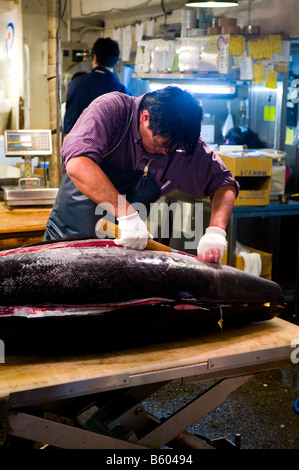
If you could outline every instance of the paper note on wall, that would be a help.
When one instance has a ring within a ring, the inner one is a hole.
[[[218,58],[219,69],[219,73],[227,74],[228,73],[229,63],[229,49],[228,45],[225,45],[220,51]]]
[[[266,37],[264,38],[258,38],[254,40],[250,40],[248,43],[248,49],[250,57],[254,60],[258,60],[271,59],[272,57],[273,51],[272,42]]]
[[[282,53],[282,49],[281,36],[276,34],[277,35],[269,35],[269,41],[271,42],[272,46],[272,50],[273,54],[280,54]]]
[[[264,121],[275,121],[275,113],[276,109],[275,106],[264,106]]]
[[[258,60],[263,59],[263,56],[262,49],[258,40],[252,40],[248,41],[248,48],[249,56],[254,60]]]
[[[270,59],[272,58],[272,54],[273,48],[272,50],[272,45],[271,40],[270,42],[268,38],[258,39],[258,47],[260,48],[263,59]]]
[[[277,79],[278,73],[277,71],[267,70],[266,77],[266,87],[269,88],[276,89],[277,83]]]
[[[278,72],[284,73],[287,72],[287,68],[288,69],[287,65],[279,64],[274,64],[274,70]]]
[[[275,63],[279,63],[285,65],[289,65],[290,51],[290,41],[282,41],[281,44],[281,51],[282,52],[273,54],[273,60]]]
[[[287,127],[286,130],[286,135],[285,144],[288,145],[293,145],[293,141],[294,137],[295,129],[291,127]]]
[[[252,59],[249,57],[242,57],[240,60],[240,79],[243,80],[252,80],[253,78],[253,66]]]
[[[263,83],[264,81],[264,65],[260,64],[253,64],[253,83]]]
[[[241,36],[231,36],[229,45],[230,47],[230,52],[229,50],[230,55],[242,57],[244,56],[245,46],[245,38]]]

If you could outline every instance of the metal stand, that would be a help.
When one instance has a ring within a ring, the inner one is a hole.
[[[228,395],[259,371],[281,368],[290,363],[291,352],[290,343],[299,333],[298,327],[282,320],[276,319],[264,322],[201,337],[197,340],[185,340],[158,345],[90,356],[42,358],[38,356],[6,358],[6,363],[1,365],[0,386],[0,406],[1,440],[7,442],[14,437],[43,443],[53,447],[68,449],[160,449],[163,445],[172,448],[214,448],[228,445],[228,441],[221,439],[214,442],[188,433],[186,429],[224,402]],[[149,396],[172,380],[179,380],[183,384],[213,380],[213,385],[166,418],[158,419],[146,412],[143,403]],[[235,444],[241,445],[238,436]]]
[[[73,449],[158,449],[164,446],[175,448],[215,449],[213,442],[197,436],[189,434],[186,429],[225,401],[228,394],[248,381],[251,376],[244,376],[221,380],[165,420],[159,420],[146,412],[141,402],[135,401],[135,395],[145,399],[147,391],[139,387],[126,391],[118,391],[118,394],[106,397],[107,403],[100,407],[97,401],[99,397],[95,396],[89,405],[74,418],[67,418],[53,413],[53,404],[49,407],[52,411],[51,418],[47,417],[47,403],[42,407],[8,411],[2,410],[2,430],[6,430],[6,436],[13,436],[33,441],[45,443],[56,448]],[[150,392],[166,384],[162,382],[150,388]],[[121,403],[123,410],[120,414],[115,414]],[[76,404],[74,401],[65,405],[74,408]],[[223,438],[221,445],[227,446],[228,442]],[[64,423],[67,419],[71,424]]]

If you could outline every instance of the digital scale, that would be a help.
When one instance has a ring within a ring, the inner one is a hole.
[[[24,160],[25,175],[19,179],[18,185],[2,186],[3,192],[3,198],[8,206],[48,205],[54,204],[58,190],[57,188],[46,188],[46,168],[45,170],[44,184],[41,186],[41,179],[37,177],[32,177],[32,158],[37,156],[40,157],[50,156],[52,153],[52,145],[51,130],[41,130],[5,130],[4,134],[5,148],[5,155],[8,157],[22,157]]]

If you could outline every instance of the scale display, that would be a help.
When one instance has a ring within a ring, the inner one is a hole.
[[[8,156],[17,156],[15,157],[24,156],[43,156],[52,154],[52,145],[51,130],[5,130],[4,137],[5,135],[5,154]]]

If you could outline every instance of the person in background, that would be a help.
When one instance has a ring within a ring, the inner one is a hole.
[[[225,144],[232,145],[242,145],[244,149],[257,149],[266,148],[266,144],[262,141],[257,134],[250,129],[240,126],[238,127],[231,128],[225,136],[226,140]]]
[[[113,72],[113,70],[119,59],[120,53],[118,43],[110,38],[99,38],[94,44],[92,48],[92,64],[93,68],[91,72],[81,74],[72,79],[68,86],[67,92],[65,113],[64,117],[63,128],[64,134],[68,134],[82,112],[95,98],[108,92],[117,91],[127,94],[129,93],[125,86],[119,80]]]
[[[199,259],[220,264],[226,245],[226,228],[240,187],[218,155],[209,148],[201,136],[202,110],[197,96],[173,85],[138,97],[134,97],[117,92],[106,94],[97,98],[83,112],[70,132],[65,138],[61,151],[64,160],[62,178],[56,202],[52,209],[47,225],[44,240],[49,240],[74,237],[95,236],[95,227],[100,217],[96,214],[97,206],[107,203],[112,207],[122,236],[115,242],[128,248],[143,250],[151,236],[144,221],[134,207],[134,203],[143,203],[146,207],[173,190],[178,189],[198,198],[209,197],[211,201],[211,215],[209,227],[199,241],[197,252]]]

